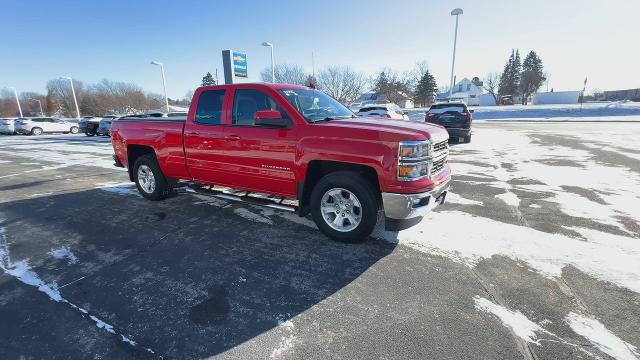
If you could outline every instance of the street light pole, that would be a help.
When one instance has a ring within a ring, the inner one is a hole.
[[[454,83],[455,60],[456,56],[457,37],[458,31],[459,15],[463,15],[463,10],[460,8],[456,8],[451,11],[451,15],[456,17],[454,40],[453,52],[451,72],[451,79],[449,95],[449,100],[451,99],[453,91]]]
[[[167,114],[170,112],[169,107],[168,99],[167,95],[166,84],[164,69],[163,63],[156,61],[151,61],[151,64],[160,66],[161,70],[162,77],[163,91],[164,89],[165,105]]]
[[[274,47],[272,43],[268,42],[263,42],[262,45],[266,47],[270,47],[271,53],[271,61],[272,79],[272,83],[276,83],[275,75],[275,71],[274,52]]]
[[[21,119],[23,116],[23,115],[19,100],[17,92],[17,89],[14,87],[7,87],[5,88],[13,90],[17,104],[19,112]]]
[[[62,79],[66,79],[70,81],[72,93],[76,110],[77,115],[77,119],[80,119],[81,117],[79,109],[75,91],[73,83],[73,79],[70,77],[61,77]]]

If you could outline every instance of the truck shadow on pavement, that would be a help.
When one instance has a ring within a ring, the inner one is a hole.
[[[5,294],[0,312],[4,324],[0,333],[6,342],[0,349],[8,358],[31,357],[120,356],[125,353],[138,358],[141,348],[152,349],[155,355],[171,358],[200,358],[222,353],[275,328],[303,313],[347,286],[374,264],[392,252],[395,245],[379,241],[369,241],[359,244],[341,244],[327,239],[315,229],[280,216],[241,204],[219,202],[203,203],[188,195],[175,196],[163,202],[148,202],[131,193],[126,194],[96,189],[4,203],[0,204],[0,228],[4,228],[8,249],[14,262],[27,259],[34,272],[47,284],[55,284],[63,299],[80,307],[113,326],[117,334],[125,335],[137,343],[133,346],[102,330],[95,331],[96,323],[63,303],[51,302],[43,292],[36,292],[55,312],[34,311],[20,299],[28,285],[0,273],[0,293]],[[67,247],[78,259],[74,264],[51,256],[51,250]],[[91,348],[83,347],[72,337],[49,336],[54,333],[94,337]],[[238,215],[250,212],[270,221],[254,221]],[[63,316],[77,317],[79,321],[62,321]],[[43,346],[28,347],[35,341]]]

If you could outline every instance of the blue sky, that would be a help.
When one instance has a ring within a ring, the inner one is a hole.
[[[523,54],[531,49],[538,51],[550,76],[550,84],[556,91],[581,88],[585,75],[589,77],[588,89],[614,89],[640,87],[640,52],[637,42],[640,0],[576,1],[555,0],[519,1],[430,1],[424,0],[312,1],[140,1],[3,0],[2,23],[3,32],[0,56],[0,86],[15,86],[21,91],[45,91],[46,81],[66,74],[90,84],[103,78],[136,83],[148,91],[161,93],[159,68],[148,64],[152,60],[164,61],[169,97],[183,97],[187,91],[196,88],[204,74],[217,68],[222,79],[221,50],[229,48],[247,52],[250,80],[258,81],[260,70],[270,64],[268,49],[260,45],[263,40],[275,43],[276,63],[300,64],[311,72],[311,52],[315,52],[316,68],[331,65],[348,65],[359,71],[373,73],[386,66],[400,71],[411,69],[417,61],[426,60],[440,85],[447,83],[450,69],[454,22],[448,11],[455,7],[462,7],[466,13],[461,17],[456,72],[458,77],[483,77],[489,72],[500,72],[511,49],[517,46]]]

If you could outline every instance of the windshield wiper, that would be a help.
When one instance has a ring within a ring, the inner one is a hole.
[[[312,123],[321,122],[327,122],[329,121],[343,119],[351,118],[355,117],[351,115],[349,116],[342,116],[326,117],[322,119],[313,120]]]

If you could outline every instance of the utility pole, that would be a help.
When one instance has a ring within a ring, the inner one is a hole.
[[[18,108],[21,119],[23,116],[23,115],[17,91],[18,90],[14,87],[7,87],[7,89],[12,89],[14,93]]]

